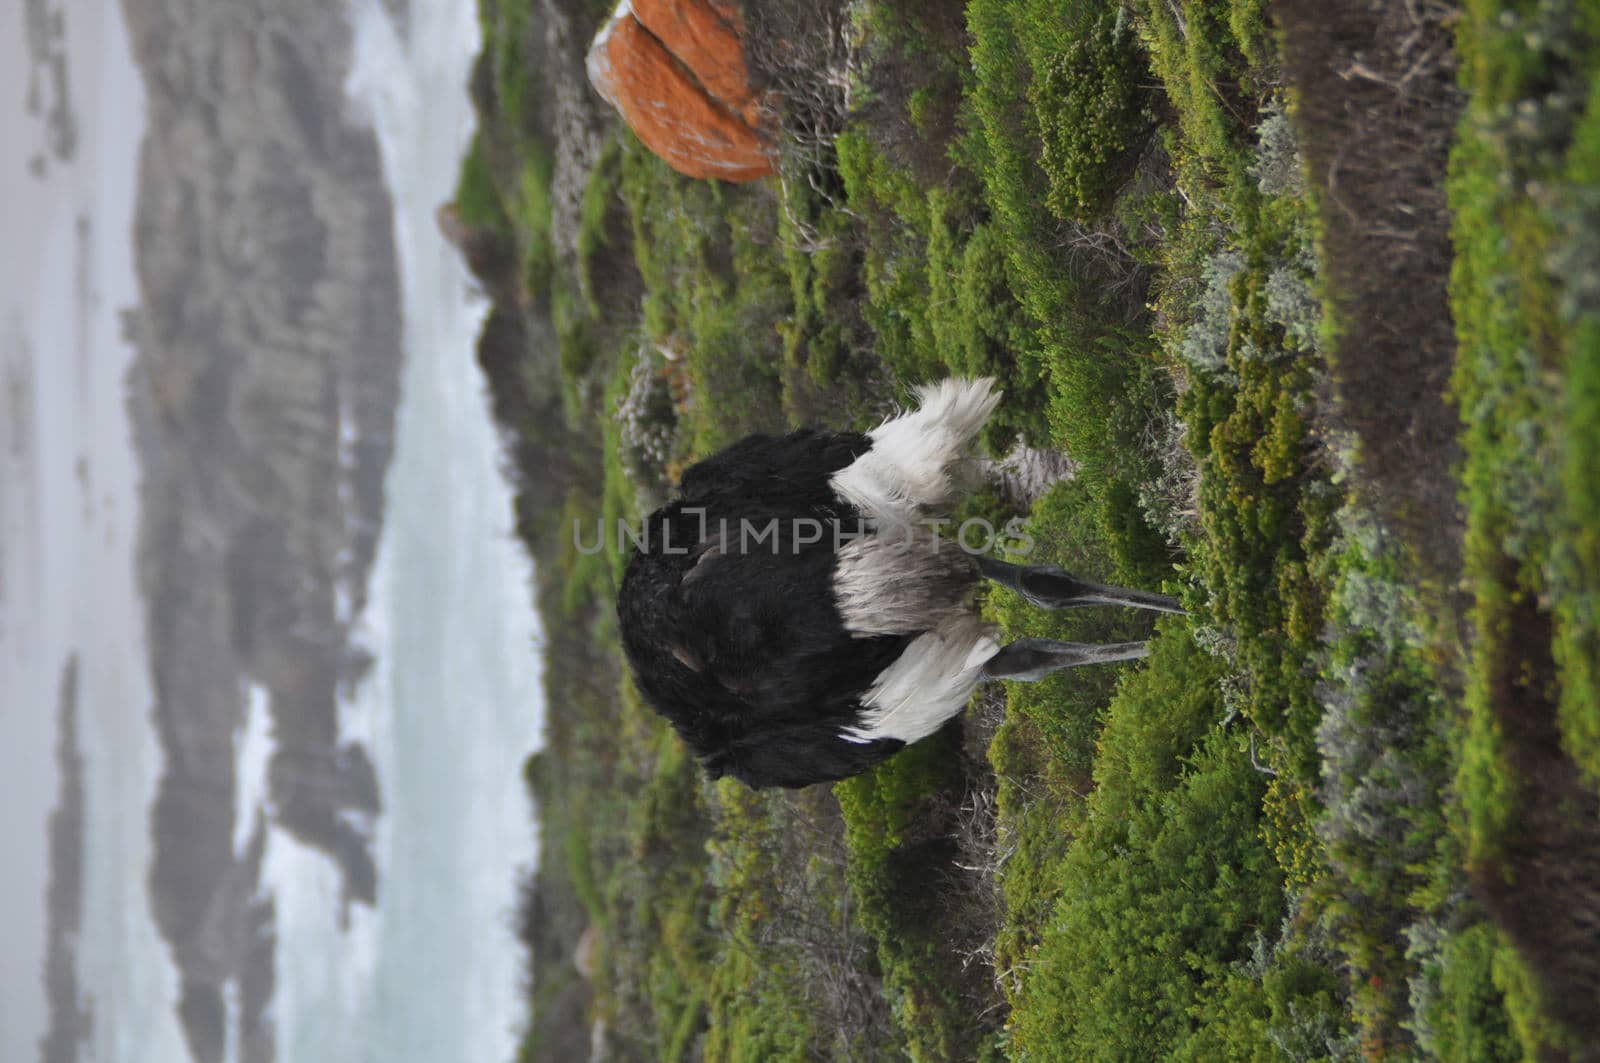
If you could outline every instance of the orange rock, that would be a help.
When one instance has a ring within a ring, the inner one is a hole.
[[[742,22],[736,7],[708,0],[631,0],[632,15],[661,42],[663,46],[692,71],[709,96],[736,112],[747,125],[758,130],[762,127],[762,101],[752,91],[743,53]]]
[[[689,176],[736,181],[755,180],[773,172],[770,140],[762,127],[760,99],[751,89],[743,55],[736,9],[717,0],[623,0],[596,38],[588,55],[588,75],[599,93],[615,106],[642,142],[676,169]]]

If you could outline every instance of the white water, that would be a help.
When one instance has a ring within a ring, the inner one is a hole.
[[[402,272],[407,359],[385,521],[362,638],[378,657],[372,676],[345,708],[345,733],[370,742],[385,802],[378,824],[379,907],[355,910],[347,931],[337,925],[338,879],[326,861],[275,832],[270,843],[266,879],[277,901],[279,980],[273,1011],[282,1061],[509,1060],[524,1007],[518,948],[512,928],[518,873],[534,861],[533,828],[518,769],[543,727],[528,565],[512,534],[510,494],[499,472],[499,448],[473,352],[485,308],[469,297],[469,277],[434,225],[434,210],[450,197],[473,122],[464,84],[479,41],[474,7],[451,0],[413,0],[409,38],[403,42],[375,1],[357,7],[357,58],[349,89],[378,132],[395,207]]]

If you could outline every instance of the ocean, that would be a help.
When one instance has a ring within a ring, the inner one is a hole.
[[[519,768],[543,727],[529,562],[512,534],[510,494],[502,477],[498,442],[472,351],[487,307],[433,221],[436,207],[449,199],[474,121],[464,85],[479,39],[474,5],[439,0],[415,0],[404,38],[375,1],[359,6],[351,100],[367,109],[378,134],[394,199],[405,303],[406,360],[394,461],[389,474],[385,520],[366,625],[378,664],[347,710],[348,733],[371,743],[385,803],[376,831],[381,894],[377,910],[354,909],[348,932],[338,927],[338,879],[329,863],[276,834],[271,841],[266,877],[278,903],[279,983],[275,1008],[280,1060],[502,1061],[512,1057],[524,1000],[513,923],[518,872],[534,866],[534,830]]]
[[[272,830],[261,885],[277,909],[277,986],[270,1012],[280,1060],[509,1060],[525,1000],[513,921],[519,877],[535,862],[535,825],[518,770],[543,730],[530,564],[512,532],[511,497],[473,348],[487,306],[434,224],[435,208],[450,197],[474,119],[464,85],[479,40],[474,6],[446,0],[412,0],[403,35],[376,1],[352,8],[357,50],[347,103],[375,126],[393,199],[403,292],[405,362],[394,458],[387,477],[384,526],[359,640],[377,659],[369,676],[341,706],[341,731],[370,748],[384,803],[374,826],[379,906],[342,912],[338,876],[327,858]],[[162,758],[152,730],[143,612],[133,573],[138,475],[123,398],[131,350],[120,335],[119,311],[137,302],[130,233],[144,98],[116,2],[61,4],[76,146],[59,157],[29,98],[19,4],[0,28],[0,68],[5,74],[5,256],[0,256],[0,462],[0,836],[10,864],[0,891],[0,1059],[36,1059],[47,1006],[40,984],[48,855],[44,823],[57,796],[54,723],[62,668],[76,655],[80,668],[78,734],[86,767],[83,920],[77,947],[78,984],[93,1016],[82,1059],[181,1063],[189,1058],[175,1013],[176,971],[150,917],[148,817]],[[259,689],[237,741],[238,844],[266,794],[265,767],[274,739]]]

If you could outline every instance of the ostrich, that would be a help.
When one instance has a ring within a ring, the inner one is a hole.
[[[853,776],[934,732],[962,710],[983,679],[1036,680],[1061,668],[1145,656],[1144,642],[1088,645],[1027,637],[1001,647],[973,601],[982,578],[1010,587],[1043,609],[1110,604],[1181,613],[1176,600],[1160,594],[1090,583],[1051,565],[1022,566],[968,553],[937,535],[931,520],[953,500],[955,467],[1000,399],[991,379],[951,379],[918,389],[919,407],[891,418],[869,433],[799,430],[782,436],[752,435],[685,471],[677,497],[646,518],[621,585],[617,607],[623,646],[642,696],[677,729],[713,779],[729,774],[753,788],[801,786]]]

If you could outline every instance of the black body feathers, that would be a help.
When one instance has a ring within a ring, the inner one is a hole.
[[[780,437],[753,435],[686,471],[678,498],[649,516],[642,531],[644,541],[630,561],[618,597],[618,614],[623,644],[641,693],[653,708],[669,720],[714,777],[729,774],[753,787],[796,786],[855,775],[904,746],[899,740],[846,741],[839,733],[857,721],[863,694],[906,647],[908,636],[853,637],[841,620],[833,596],[836,524],[849,536],[860,526],[860,513],[836,496],[828,480],[873,445],[864,434],[803,430]]]

